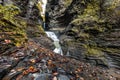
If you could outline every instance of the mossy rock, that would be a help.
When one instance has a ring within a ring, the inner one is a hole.
[[[43,4],[40,0],[36,5],[36,6],[39,10],[39,14],[44,22],[45,22],[45,15],[41,14],[42,11],[43,13],[42,4]]]
[[[42,36],[46,36],[45,32],[43,28],[40,24],[32,23],[28,23],[27,25],[27,29],[26,33],[27,31],[27,36],[30,38],[40,37],[42,34]]]
[[[0,5],[0,13],[2,16],[0,19],[0,43],[1,43],[0,45],[1,49],[0,47],[0,52],[3,52],[12,47],[15,46],[19,47],[20,46],[26,42],[27,41],[27,37],[26,33],[25,29],[26,31],[26,22],[25,20],[21,18],[16,16],[17,15],[20,13],[19,7],[18,9],[17,7],[13,5],[5,6]]]
[[[71,4],[73,0],[64,0],[64,4],[66,8],[67,7]]]
[[[85,44],[83,44],[84,48],[86,48],[87,52],[86,50],[86,55],[89,56],[91,56],[100,57],[104,55],[104,53],[101,49],[96,46],[92,46]]]
[[[91,55],[99,56],[103,55],[103,52],[101,50],[94,48],[89,48],[87,49],[88,53],[86,54]]]
[[[104,50],[104,51],[114,54],[118,54],[119,53],[120,55],[120,49],[112,48],[106,48],[102,50]]]

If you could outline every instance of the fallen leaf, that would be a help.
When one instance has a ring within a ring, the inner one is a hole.
[[[4,40],[6,44],[11,43],[11,40],[8,40],[6,39]]]

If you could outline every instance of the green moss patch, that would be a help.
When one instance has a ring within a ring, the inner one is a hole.
[[[0,16],[1,14],[0,23],[0,44],[1,42],[0,46],[0,50],[1,50],[0,52],[4,52],[6,50],[12,47],[12,46],[16,46],[18,47],[25,43],[27,41],[26,30],[25,32],[26,26],[26,21],[19,17],[16,16],[20,13],[20,12],[19,8],[13,5],[5,6],[0,5]]]

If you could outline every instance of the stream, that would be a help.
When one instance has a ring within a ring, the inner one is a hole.
[[[54,52],[57,54],[63,55],[63,52],[61,46],[59,42],[59,40],[56,34],[52,31],[45,31],[45,32],[49,38],[51,38],[53,41],[55,48],[53,51]],[[49,72],[46,73],[40,74],[34,74],[32,75],[36,78],[33,80],[47,80],[45,79],[50,76]],[[42,9],[42,12],[40,12],[42,17],[43,15],[45,17],[46,8],[47,2],[47,0],[41,0],[37,2],[43,5],[41,5]],[[56,79],[58,80],[70,80],[67,76],[60,74],[58,78],[58,79],[57,78],[55,79],[53,80],[57,80]],[[45,22],[44,22],[43,23],[43,27],[45,30],[46,27]],[[43,20],[44,21],[44,18]],[[45,65],[46,65],[46,64],[45,63]],[[46,77],[46,76],[47,76],[47,77]]]
[[[38,73],[33,72],[29,72],[28,77],[34,76],[33,77],[35,78],[31,80],[48,80],[49,77],[52,80],[77,80],[75,79],[71,79],[71,76],[76,75],[74,76],[78,76],[74,73],[71,73],[71,71],[75,71],[76,73],[78,72],[81,76],[78,80],[85,80],[81,77],[84,76],[82,72],[84,72],[86,77],[91,76],[91,75],[86,74],[88,72],[93,72],[91,70],[94,69],[94,68],[89,68],[90,65],[88,64],[81,63],[76,61],[76,60],[72,58],[68,59],[64,59],[62,47],[61,48],[59,37],[58,39],[59,35],[60,34],[56,34],[56,32],[51,30],[47,31],[45,31],[46,35],[52,40],[55,47],[53,51],[55,53],[55,56],[52,55],[54,54],[50,54],[50,52],[42,48],[38,49],[38,50],[42,50],[37,52],[37,50],[38,45],[31,46],[34,47],[32,48],[30,47],[28,51],[23,51],[26,49],[19,49],[16,48],[12,50],[18,49],[17,50],[12,52],[11,51],[12,55],[9,57],[4,57],[6,56],[0,57],[0,66],[1,68],[0,73],[3,75],[0,75],[0,79],[1,78],[7,74],[9,78],[10,77],[13,77],[14,80],[13,74],[17,75],[21,73],[17,73],[17,71],[19,72],[24,70],[25,71],[31,70],[30,69],[31,67],[30,65],[33,64],[35,65],[33,66],[32,67],[34,71],[34,69],[38,69],[40,70],[36,72]],[[105,56],[105,57],[108,61],[108,66],[109,64],[110,68],[115,68],[120,69],[120,55],[111,54],[107,53]],[[45,17],[46,8],[47,0],[38,0],[38,3],[43,4],[40,6],[42,9],[41,13],[40,11],[41,17]],[[29,19],[31,15],[32,9],[35,3],[33,2],[35,1],[30,0],[30,2],[28,2],[28,7],[27,11],[26,18]],[[53,64],[58,65],[56,64],[60,64],[60,65],[52,69],[50,69],[49,65],[54,66]],[[98,73],[94,73],[94,72],[100,70],[99,69],[95,69],[92,74],[93,74],[92,78],[93,76],[97,76],[99,75],[95,75]],[[69,48],[65,56],[71,56],[70,54],[70,50]],[[45,21],[43,18],[43,28],[46,29]],[[65,67],[60,67],[63,63]],[[22,80],[30,80],[25,77],[26,78]],[[75,70],[71,70],[75,67],[76,67],[76,69]],[[100,75],[105,74],[101,72],[100,72]],[[6,0],[6,2],[9,2],[11,0]],[[57,31],[60,29],[55,29],[53,29]],[[79,63],[80,63],[78,66],[75,65]],[[20,68],[16,69],[15,68],[17,67],[16,66]],[[57,73],[57,75],[54,75],[54,73]],[[31,45],[32,45],[32,40],[30,44]],[[51,56],[55,58],[52,59]],[[111,78],[110,80],[115,80]],[[7,79],[2,79],[5,80],[9,80]],[[81,67],[79,68],[77,69],[77,67]],[[20,67],[25,66],[22,68]],[[57,54],[59,54],[60,55],[56,55]],[[76,54],[75,54],[75,55],[79,56]],[[29,47],[29,45],[28,46],[26,47]],[[71,63],[69,63],[70,62],[71,60]],[[6,71],[1,71],[4,70]],[[118,72],[120,75],[119,71]],[[110,77],[112,76],[111,74]],[[99,79],[102,80],[104,79]],[[11,2],[10,4],[12,4]],[[61,29],[63,28],[59,28]],[[68,66],[68,62],[69,64]],[[83,66],[84,64],[85,66]],[[7,71],[8,69],[8,73]],[[52,79],[51,77],[52,75]],[[102,77],[100,76],[98,77]],[[115,79],[117,80],[119,79]],[[41,54],[38,54],[39,53]],[[53,70],[54,69],[56,70]],[[8,74],[9,73],[11,74]]]
[[[49,31],[45,31],[48,37],[52,39],[54,42],[55,49],[52,51],[58,54],[63,55],[63,53],[60,43],[59,45],[59,40],[57,36],[54,31],[54,29],[53,31],[51,30]],[[106,53],[105,57],[108,61],[108,66],[111,67],[118,68],[119,70],[120,64],[120,56],[117,56],[112,54],[108,54]],[[45,17],[46,8],[47,2],[47,0],[40,0],[37,2],[43,4],[41,5],[42,9],[42,12],[40,12],[42,17],[43,15]],[[43,18],[43,20],[44,22],[43,23],[44,25],[43,26],[44,29],[46,29],[46,25],[45,24],[46,24],[44,20]],[[69,49],[66,54],[66,56],[70,56]],[[56,31],[60,30],[58,29],[56,30],[55,31]]]
[[[59,43],[59,40],[54,32],[50,31],[45,31],[48,37],[49,37],[54,41],[55,49],[52,51],[61,55],[63,55],[63,52]]]
[[[59,38],[57,37],[58,35],[53,31],[45,31],[46,35],[53,40],[53,42],[55,47],[56,48],[52,51],[57,54],[63,55],[63,52],[61,47]],[[31,76],[31,75],[35,77],[35,79],[33,80],[47,80],[47,77],[48,79],[51,75],[48,68],[46,66],[47,63],[46,62],[43,62],[44,64],[43,63],[44,67],[43,72],[41,73],[30,74],[29,76]],[[119,68],[120,64],[119,66],[120,59],[119,61],[119,56],[114,55],[110,55],[108,53],[105,57],[107,58],[109,63],[107,64],[111,67]],[[42,12],[41,10],[40,14],[43,19],[43,28],[46,29],[46,24],[45,26],[46,23],[44,22],[46,22],[44,18],[45,16],[46,10],[47,0],[39,0],[38,3],[41,4],[40,8],[42,8]],[[29,3],[27,12],[26,16],[29,20],[29,18],[31,15],[33,4],[34,6],[34,1],[30,1]],[[63,74],[59,74],[59,77],[58,75],[57,79],[56,78],[55,76],[55,79],[52,80],[56,80],[70,80],[71,79],[67,76]],[[66,54],[66,56],[70,56],[70,54],[69,49]],[[63,71],[64,72],[63,68],[62,70],[57,69],[59,70],[56,71],[60,72]]]

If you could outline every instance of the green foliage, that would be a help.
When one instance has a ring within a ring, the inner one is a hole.
[[[16,26],[17,26],[21,27],[19,26],[25,27],[26,26],[26,22],[24,20],[20,20],[22,19],[20,18],[13,17],[19,14],[20,13],[20,9],[17,7],[13,5],[4,6],[0,5],[0,15],[3,17],[0,18],[1,20],[5,20]],[[7,23],[3,21],[2,25],[7,25],[4,23]]]
[[[3,16],[1,17],[7,20],[13,19],[14,16],[18,14],[19,14],[20,11],[19,8],[13,5],[4,6],[0,5],[0,14]]]
[[[11,41],[9,44],[7,44],[5,44],[7,46],[8,45],[9,49],[10,48],[9,45],[14,46],[19,46],[23,44],[27,39],[26,32],[25,33],[26,25],[25,19],[24,21],[21,17],[17,17],[17,16],[20,12],[19,8],[13,5],[4,6],[0,5],[0,17],[1,15],[0,20],[0,36],[2,35],[5,37],[1,37],[0,40],[4,43],[4,40],[7,39]]]

